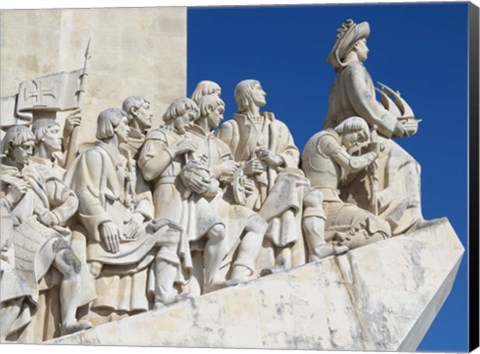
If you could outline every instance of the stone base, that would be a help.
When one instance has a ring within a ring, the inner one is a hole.
[[[284,272],[275,274],[168,306],[164,308],[106,324],[90,330],[53,340],[47,343],[56,344],[116,345],[247,348],[394,351],[415,351],[452,288],[464,249],[447,219],[440,219],[426,223],[414,232],[354,250],[342,256],[329,258]]]

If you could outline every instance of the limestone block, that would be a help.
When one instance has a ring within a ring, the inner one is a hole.
[[[132,8],[17,10],[1,10],[0,15],[0,34],[1,38],[0,59],[2,64],[0,68],[0,96],[9,96],[17,94],[20,82],[63,71],[68,71],[83,68],[85,48],[91,36],[91,57],[87,89],[83,106],[83,120],[80,130],[80,143],[93,141],[95,137],[97,115],[103,110],[109,107],[121,107],[123,99],[133,95],[145,96],[151,100],[154,117],[153,126],[158,126],[165,109],[172,100],[186,94],[186,40],[187,28],[185,7],[160,8]]]
[[[194,298],[156,310],[99,326],[93,329],[50,341],[51,344],[81,344],[200,347],[219,347],[287,349],[414,351],[420,342],[449,293],[452,287],[464,250],[447,219],[439,219],[425,224],[414,232],[356,249],[344,255],[330,258]]]

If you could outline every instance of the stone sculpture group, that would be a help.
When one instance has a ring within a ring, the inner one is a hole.
[[[323,129],[310,139],[301,155],[287,126],[272,113],[260,110],[266,103],[266,93],[257,80],[242,80],[233,91],[239,112],[220,126],[225,109],[219,85],[210,81],[199,82],[191,98],[177,98],[166,110],[161,127],[152,127],[151,104],[147,98],[134,96],[125,99],[121,108],[108,108],[100,113],[97,121],[96,142],[76,147],[75,160],[67,167],[62,149],[62,134],[67,137],[81,122],[81,113],[75,110],[67,119],[63,133],[55,119],[37,119],[30,125],[16,125],[8,129],[2,141],[1,188],[1,339],[14,341],[37,314],[39,294],[59,285],[60,297],[59,306],[61,334],[69,334],[118,318],[172,304],[189,296],[196,296],[332,256],[413,230],[423,221],[420,205],[420,175],[418,163],[391,139],[407,137],[416,133],[419,121],[399,94],[385,85],[376,89],[364,65],[368,52],[369,25],[348,20],[339,28],[335,44],[328,58],[337,75],[330,94],[330,102]],[[376,90],[381,95],[381,102],[376,100]],[[87,308],[80,317],[77,309]]]

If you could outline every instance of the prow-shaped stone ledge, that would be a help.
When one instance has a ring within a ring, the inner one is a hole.
[[[163,308],[99,326],[90,330],[51,340],[51,344],[114,345],[201,347],[293,349],[393,351],[415,351],[452,288],[464,251],[463,246],[446,218],[425,223],[413,232],[357,249],[338,257],[332,257],[283,272],[274,274],[177,303]]]

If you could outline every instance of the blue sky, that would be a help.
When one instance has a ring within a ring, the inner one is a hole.
[[[369,21],[372,33],[368,41],[370,52],[366,65],[375,82],[379,81],[400,91],[418,117],[423,119],[419,132],[409,139],[396,140],[422,165],[422,198],[423,212],[426,219],[447,216],[466,248],[467,241],[467,59],[468,7],[466,3],[438,4],[342,5],[211,8],[188,9],[188,94],[192,92],[197,82],[206,78],[217,82],[223,87],[222,97],[227,104],[225,118],[229,119],[236,112],[233,91],[236,83],[244,79],[259,79],[268,95],[266,110],[271,111],[289,126],[297,145],[301,150],[308,139],[321,128],[328,106],[328,92],[335,78],[334,70],[325,62],[333,44],[337,27],[348,17],[356,22]],[[467,260],[464,256],[453,290],[420,346],[419,351],[468,351]]]

